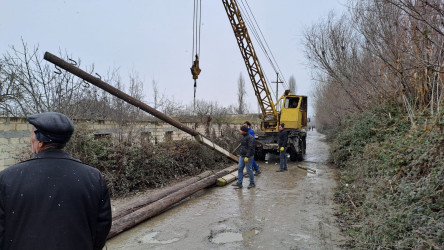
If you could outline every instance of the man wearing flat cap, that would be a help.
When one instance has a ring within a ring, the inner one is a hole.
[[[101,173],[95,168],[80,162],[63,150],[74,131],[74,126],[71,120],[65,115],[54,112],[49,112],[29,116],[28,121],[31,125],[31,144],[32,152],[36,154],[33,158],[10,167],[0,172],[0,249],[18,249],[22,250],[33,249],[86,249],[102,249],[105,244],[111,225],[111,209],[108,189]]]
[[[242,136],[240,150],[240,157],[238,165],[238,178],[237,182],[233,185],[236,189],[240,189],[244,186],[242,185],[243,179],[243,171],[246,166],[250,181],[248,189],[255,187],[254,175],[252,168],[252,163],[254,159],[254,155],[255,149],[253,135],[249,134],[247,125],[240,128],[240,132]]]

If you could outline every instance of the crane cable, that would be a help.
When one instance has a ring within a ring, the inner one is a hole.
[[[200,74],[201,70],[199,67],[200,48],[201,26],[201,0],[194,0],[193,21],[193,34],[192,57],[192,64],[191,71],[194,81],[194,91],[193,112],[195,111],[196,101],[196,95],[197,83],[198,75]]]
[[[246,21],[247,26],[248,26],[263,52],[267,58],[274,71],[279,73],[282,76],[284,76],[280,68],[276,61],[274,56],[270,49],[266,40],[261,30],[247,1],[245,1],[245,3],[241,0],[241,5],[243,6],[243,10],[241,7],[240,9],[244,16]],[[284,79],[280,79],[284,82],[284,87],[288,89],[288,85],[286,82],[285,77],[282,78]],[[252,17],[251,19],[250,17],[250,12]]]
[[[275,72],[279,72],[282,76],[283,75],[275,59],[273,54],[270,49],[266,40],[258,24],[254,15],[249,6],[247,1],[243,2],[242,0],[241,3],[244,9],[241,9],[246,17],[246,22],[252,32],[252,33],[269,62]],[[251,14],[252,17],[250,17],[250,12]]]

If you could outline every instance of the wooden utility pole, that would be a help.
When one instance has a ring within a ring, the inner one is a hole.
[[[239,157],[232,154],[226,150],[219,146],[215,144],[211,141],[199,133],[195,130],[188,127],[182,123],[172,118],[153,108],[139,100],[134,98],[127,94],[103,81],[99,78],[95,77],[79,68],[56,56],[48,52],[44,53],[44,59],[58,66],[88,82],[106,91],[112,95],[152,115],[193,136],[195,140],[209,147],[214,150],[223,154],[233,161],[237,163],[239,159]]]

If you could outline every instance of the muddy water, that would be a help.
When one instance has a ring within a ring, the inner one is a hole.
[[[224,187],[213,187],[200,192],[177,206],[109,240],[106,245],[107,249],[261,249],[339,249],[344,240],[335,222],[333,196],[333,189],[336,185],[333,172],[327,165],[328,149],[323,136],[315,131],[309,131],[307,143],[307,154],[304,162],[295,163],[289,162],[288,167],[290,171],[282,172],[275,172],[279,167],[279,157],[273,157],[267,162],[258,162],[263,173],[256,178],[256,187],[252,189],[247,189],[248,178],[244,178],[244,189],[236,190],[229,185]],[[317,170],[313,174],[299,168],[297,164]]]

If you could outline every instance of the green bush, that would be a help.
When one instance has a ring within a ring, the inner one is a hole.
[[[416,128],[411,128],[406,114],[385,106],[370,112],[363,114],[349,121],[333,141],[332,159],[340,168],[340,186],[336,194],[337,201],[341,203],[341,213],[351,237],[353,246],[360,249],[376,249],[380,248],[399,249],[444,249],[444,125],[438,122],[430,123],[429,115],[420,116]]]
[[[367,144],[374,142],[383,140],[388,134],[406,131],[410,128],[408,120],[395,104],[389,103],[377,107],[373,110],[368,111],[357,115],[353,117],[349,117],[345,123],[339,128],[332,141],[330,149],[330,160],[339,167],[345,167],[346,162],[353,156],[362,154]]]
[[[194,141],[190,141],[186,140],[161,143],[154,145],[150,143],[141,144],[135,141],[129,144],[132,140],[125,140],[125,142],[117,142],[109,138],[103,138],[99,140],[94,139],[93,135],[89,131],[87,125],[76,125],[76,130],[71,140],[67,146],[67,151],[80,160],[95,167],[103,172],[112,197],[122,196],[132,192],[165,186],[172,181],[184,176],[194,176],[206,170],[214,170],[223,168],[227,166],[228,162],[224,156]]]

